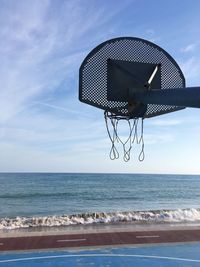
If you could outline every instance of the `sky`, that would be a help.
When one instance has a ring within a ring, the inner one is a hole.
[[[0,172],[60,172],[163,173],[200,174],[200,109],[188,109],[144,120],[145,158],[144,162],[138,162],[138,151],[133,151],[131,159],[128,163],[124,162],[122,154],[118,160],[113,161],[109,159],[110,144],[105,125],[103,111],[80,102],[78,98],[79,68],[82,62],[89,52],[99,44],[109,39],[122,36],[139,37],[155,43],[163,48],[174,58],[181,68],[186,79],[186,86],[200,86],[200,0],[170,0],[166,1],[154,0],[68,0],[64,1],[36,0],[0,0],[0,113]]]

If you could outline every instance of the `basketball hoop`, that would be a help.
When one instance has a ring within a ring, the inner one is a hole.
[[[143,118],[131,118],[127,116],[120,116],[110,112],[106,111],[104,113],[105,122],[108,135],[111,142],[111,147],[109,155],[111,160],[114,160],[119,158],[118,145],[119,143],[122,147],[123,151],[123,159],[126,163],[130,160],[131,156],[131,152],[133,145],[139,145],[141,146],[141,150],[138,157],[139,161],[143,161],[145,157],[144,150],[144,146],[143,125]],[[118,133],[119,121],[123,120],[127,122],[128,128],[128,137],[127,137],[124,142],[121,137],[120,137]],[[138,129],[140,126],[140,130],[139,132]]]
[[[140,145],[141,150],[138,157],[140,161],[144,161],[144,142],[143,129],[144,119],[160,115],[190,107],[200,108],[200,87],[185,87],[185,78],[180,68],[176,62],[165,50],[153,43],[139,38],[131,37],[122,37],[109,40],[99,45],[90,52],[84,60],[80,68],[79,77],[79,100],[85,103],[104,110],[104,117],[109,138],[111,142],[110,158],[113,160],[119,158],[118,144],[122,146],[124,161],[129,161],[131,156],[131,151],[134,145]],[[128,126],[128,131],[127,138],[123,141],[119,134],[119,122],[122,120],[126,121]]]

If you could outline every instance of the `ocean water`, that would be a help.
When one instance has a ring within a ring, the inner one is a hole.
[[[64,174],[50,173],[0,173],[0,229],[12,229],[24,227],[51,226],[78,224],[106,223],[123,221],[148,223],[189,222],[200,222],[200,176],[186,175],[130,174],[74,174],[68,173]]]

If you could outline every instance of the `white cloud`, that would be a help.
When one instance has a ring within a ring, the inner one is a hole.
[[[153,120],[150,124],[156,126],[165,126],[163,127],[174,126],[179,125],[183,123],[183,120],[177,119],[164,119],[166,120],[162,119],[155,119],[157,120]]]
[[[196,49],[197,45],[196,43],[194,43],[187,45],[187,46],[182,48],[181,51],[181,52],[185,53],[190,52],[192,52]]]
[[[175,138],[171,133],[156,133],[152,134],[148,134],[144,135],[144,140],[145,144],[149,145],[153,145],[156,144],[156,145],[160,144],[169,143],[173,142]]]
[[[0,127],[0,143],[13,144],[20,146],[27,146],[51,153],[61,154],[66,150],[72,154],[76,146],[85,150],[84,146],[92,147],[99,143],[106,134],[106,130],[104,127],[103,114],[101,119],[97,118],[94,116],[87,116],[87,113],[82,115],[80,111],[73,111],[52,105],[47,106],[48,113],[36,108],[31,111],[26,110],[10,122],[6,123]],[[59,114],[56,113],[58,109]],[[50,108],[51,112],[48,112]]]
[[[193,56],[186,60],[181,62],[180,65],[183,72],[186,78],[186,85],[189,86],[187,85],[193,86],[198,85],[198,84],[200,81],[200,58],[197,56]]]
[[[93,8],[88,8],[87,4],[82,5],[79,1],[65,1],[59,3],[51,1],[36,1],[33,2],[27,1],[16,1],[11,5],[5,2],[1,9],[0,49],[1,67],[0,65],[1,84],[0,101],[1,111],[0,122],[4,122],[10,119],[23,110],[24,108],[31,100],[40,95],[46,95],[56,89],[63,80],[70,80],[76,74],[78,78],[78,69],[82,59],[85,55],[84,51],[86,44],[88,47],[89,31],[95,31],[96,25],[100,26],[115,13],[113,11],[108,18],[104,18],[103,8],[100,8],[94,12]],[[68,86],[66,90],[73,89]]]
[[[60,106],[53,104],[47,103],[45,102],[33,101],[33,104],[44,106],[54,110],[57,110],[65,112],[69,114],[72,113],[70,114],[75,114],[80,115],[84,117],[85,117],[85,114],[83,114],[79,111],[75,109],[71,109],[66,107]]]

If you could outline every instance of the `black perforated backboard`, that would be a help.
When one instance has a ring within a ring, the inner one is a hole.
[[[129,87],[134,88],[137,90],[150,90],[157,89],[164,90],[170,88],[185,88],[185,80],[182,71],[172,57],[168,53],[158,46],[148,41],[139,38],[127,37],[122,37],[109,40],[101,44],[91,51],[87,56],[80,67],[79,82],[79,100],[85,103],[122,116],[127,116],[130,114],[128,94]],[[144,113],[140,116],[145,117],[151,117],[182,109],[181,107],[149,104],[145,108],[142,106]],[[149,77],[157,65],[158,69],[150,88],[146,88],[146,83]],[[140,117],[139,113],[134,116]]]

